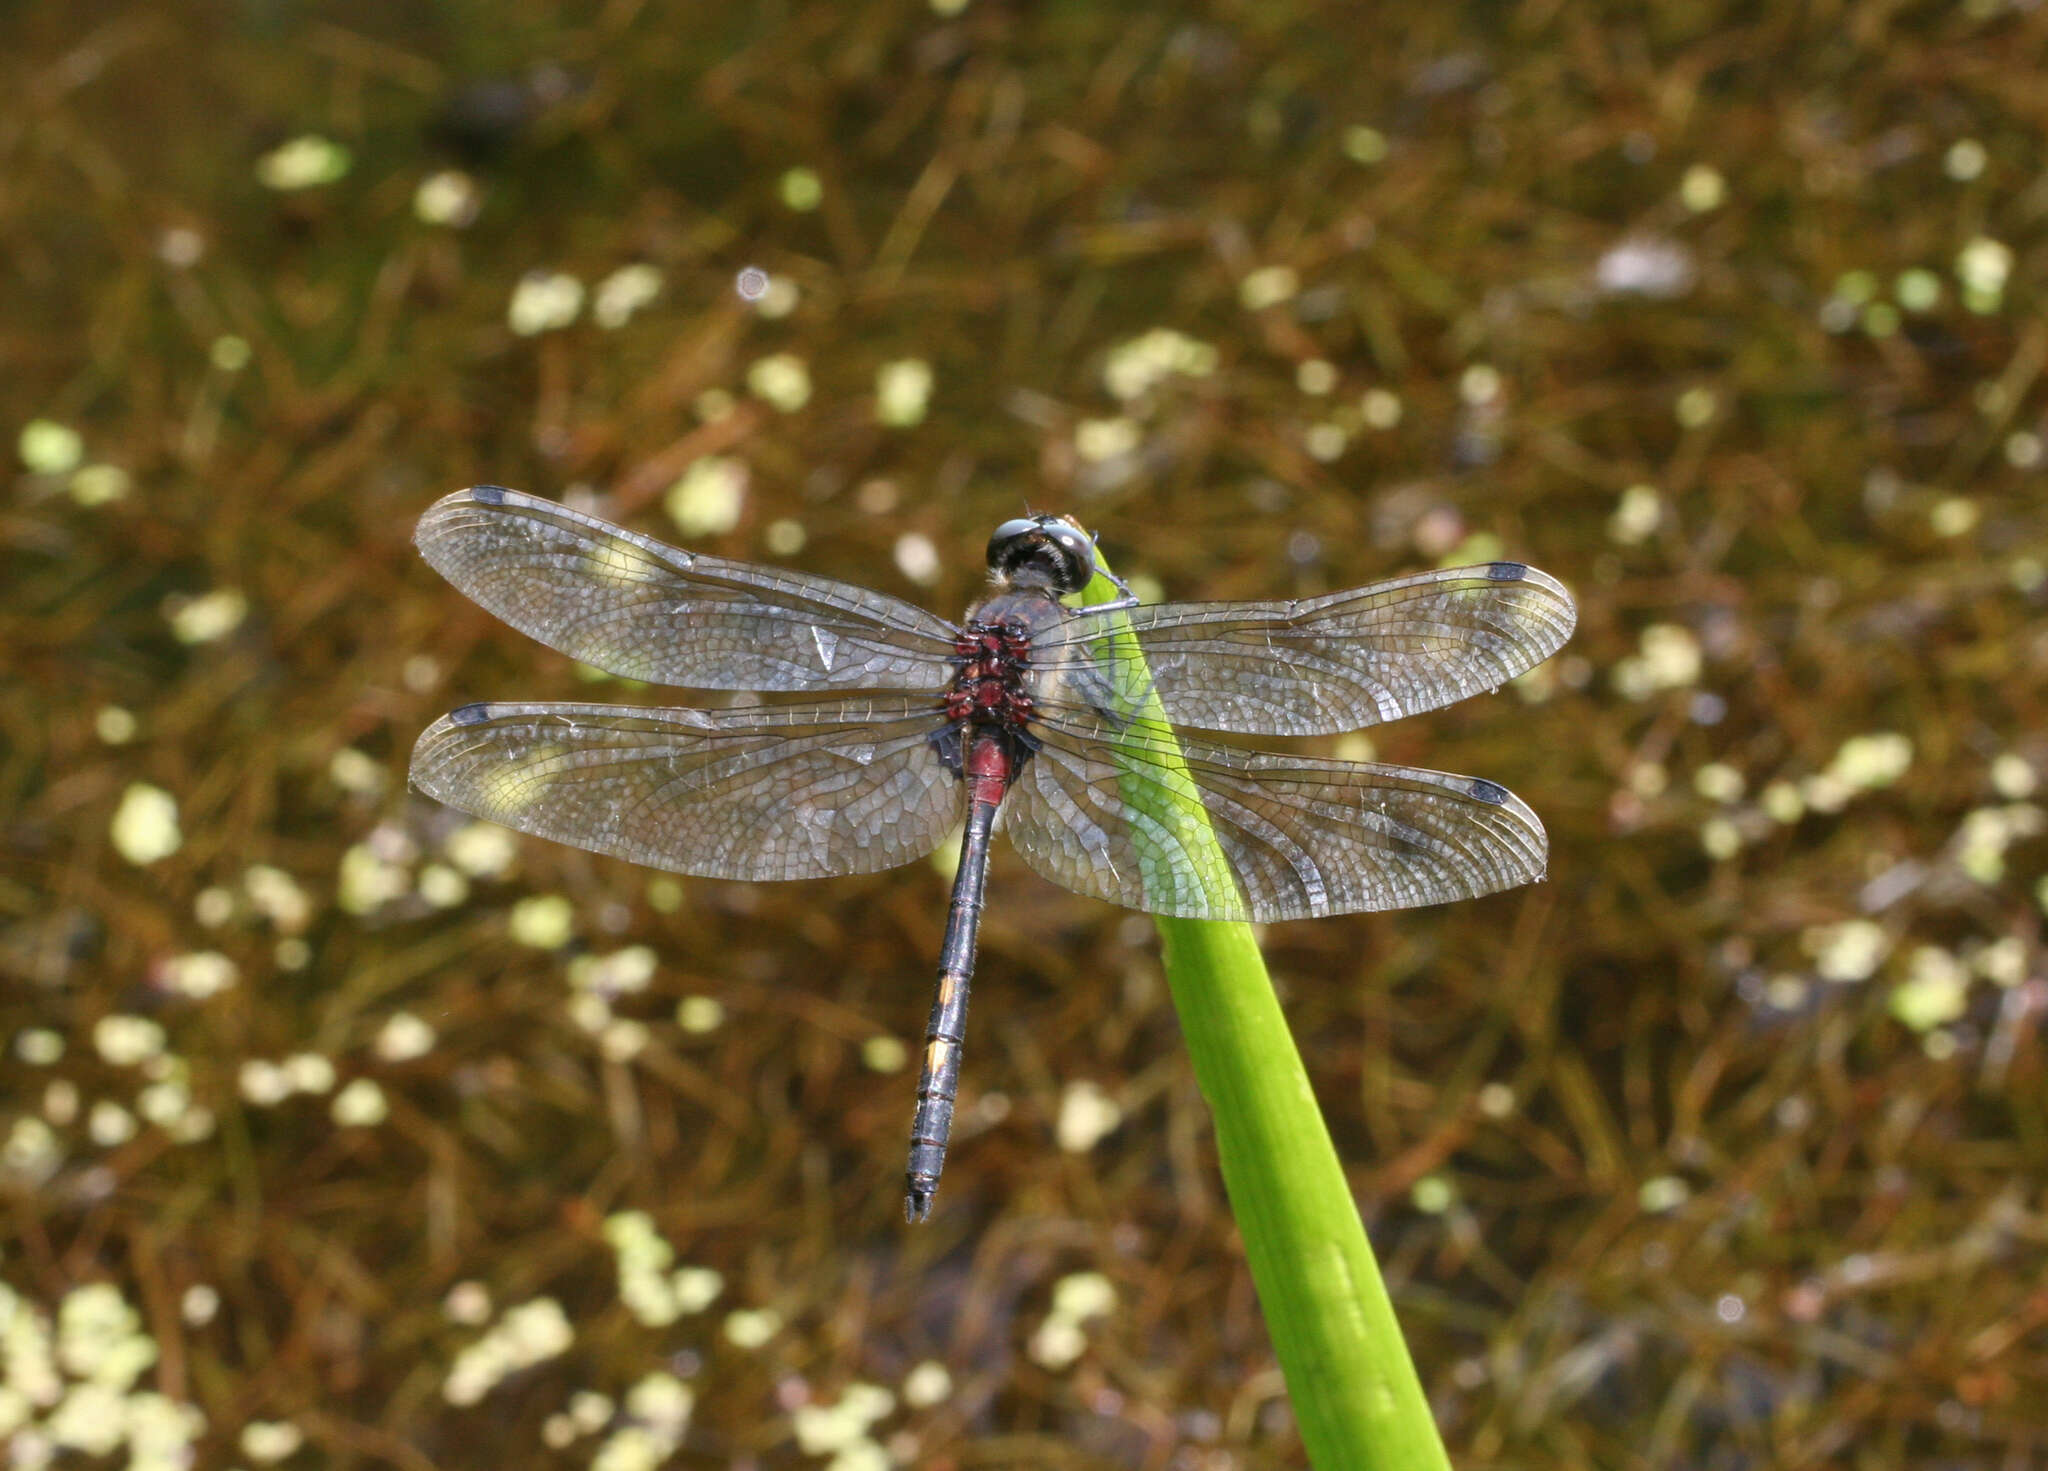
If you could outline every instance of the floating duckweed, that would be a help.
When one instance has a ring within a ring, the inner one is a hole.
[[[1143,440],[1139,424],[1127,417],[1118,417],[1083,419],[1075,426],[1074,439],[1075,449],[1080,458],[1091,463],[1100,463],[1135,451]]]
[[[428,863],[421,868],[417,885],[420,896],[437,909],[452,909],[464,903],[469,894],[469,881],[455,868],[441,863]]]
[[[894,1411],[895,1396],[882,1386],[857,1382],[849,1386],[838,1402],[832,1405],[810,1404],[798,1407],[792,1416],[792,1426],[799,1448],[804,1454],[818,1456],[842,1451],[866,1439],[871,1426]]]
[[[2032,794],[2037,787],[2037,777],[2033,767],[2027,758],[2014,752],[2005,752],[1994,758],[1989,768],[1989,776],[1992,787],[2001,796],[2011,800],[2021,800]]]
[[[646,1375],[629,1388],[624,1399],[624,1413],[668,1441],[671,1450],[686,1431],[694,1406],[694,1391],[676,1375],[656,1370]]]
[[[1639,636],[1638,653],[1616,662],[1612,676],[1615,689],[1629,699],[1642,701],[1663,690],[1689,687],[1698,681],[1704,663],[1698,639],[1682,625],[1657,623],[1646,626]]]
[[[1069,1153],[1085,1153],[1120,1125],[1123,1117],[1121,1107],[1094,1082],[1083,1080],[1069,1084],[1063,1091],[1055,1131],[1059,1147]]]
[[[162,1054],[167,1040],[164,1028],[153,1019],[123,1014],[111,1014],[100,1019],[94,1026],[93,1037],[95,1047],[102,1059],[112,1066],[125,1067],[137,1066]]]
[[[1703,851],[1715,861],[1724,861],[1734,856],[1740,851],[1742,840],[1739,828],[1728,818],[1716,816],[1702,823],[1700,829],[1700,840]]]
[[[1685,207],[1695,213],[1704,213],[1717,209],[1726,199],[1726,183],[1722,174],[1710,165],[1694,164],[1688,168],[1682,177],[1679,190],[1680,198]]]
[[[266,187],[283,193],[320,186],[337,181],[348,173],[353,162],[349,148],[317,134],[303,134],[284,143],[259,158],[256,167],[257,181]]]
[[[2030,430],[2016,430],[2006,437],[2002,446],[2004,456],[2008,463],[2016,469],[2030,470],[2040,467],[2044,458],[2044,445],[2041,436]]]
[[[117,466],[103,463],[83,466],[72,475],[69,484],[69,491],[75,503],[84,508],[96,508],[125,498],[131,487],[131,479],[127,471]]]
[[[700,1312],[709,1307],[723,1291],[724,1279],[720,1273],[710,1267],[686,1267],[677,1270],[672,1277],[672,1284],[680,1311],[686,1315]]]
[[[0,1169],[32,1185],[39,1185],[55,1172],[62,1159],[58,1140],[48,1125],[38,1117],[24,1116],[15,1120],[0,1151]]]
[[[741,1308],[728,1314],[722,1327],[727,1339],[737,1347],[746,1350],[758,1349],[768,1343],[783,1326],[782,1315],[771,1309],[750,1310]]]
[[[1638,1190],[1638,1204],[1640,1209],[1649,1214],[1661,1214],[1674,1210],[1690,1199],[1691,1189],[1683,1178],[1673,1175],[1663,1175],[1644,1180]]]
[[[497,1326],[459,1354],[442,1388],[445,1399],[457,1406],[476,1404],[507,1376],[565,1352],[574,1341],[574,1333],[566,1314],[554,1299],[542,1297],[508,1310]]]
[[[122,1396],[110,1386],[89,1383],[73,1385],[49,1415],[43,1427],[53,1445],[89,1456],[105,1457],[117,1449],[124,1437]],[[27,1460],[33,1465],[42,1463],[32,1454]]]
[[[1456,1200],[1455,1186],[1447,1177],[1439,1173],[1432,1173],[1419,1178],[1411,1188],[1411,1201],[1417,1210],[1427,1215],[1441,1215],[1448,1211]]]
[[[790,353],[776,353],[758,360],[749,367],[746,377],[749,391],[781,412],[790,413],[802,408],[809,400],[812,390],[808,370],[801,359]]]
[[[724,1006],[715,998],[702,995],[690,995],[681,998],[676,1010],[677,1023],[684,1032],[699,1035],[714,1031],[723,1025],[726,1014]]]
[[[1115,1287],[1101,1273],[1083,1272],[1068,1275],[1055,1284],[1051,1312],[1030,1341],[1030,1352],[1033,1359],[1049,1369],[1062,1369],[1075,1361],[1086,1346],[1080,1325],[1093,1318],[1107,1314],[1116,1306]]]
[[[1310,426],[1304,433],[1304,447],[1310,457],[1321,463],[1330,463],[1340,458],[1348,446],[1348,436],[1342,427],[1333,422],[1320,422]]]
[[[517,855],[517,841],[511,831],[495,824],[481,821],[467,824],[451,833],[443,845],[443,853],[458,869],[473,878],[496,878],[509,871]]]
[[[1864,308],[1861,321],[1864,331],[1871,337],[1886,337],[1896,334],[1902,325],[1899,310],[1888,302],[1874,302]]]
[[[347,914],[368,915],[383,905],[404,896],[411,887],[410,875],[402,865],[384,860],[366,843],[357,843],[344,851],[337,878],[336,903]]]
[[[475,221],[481,209],[481,192],[474,178],[459,170],[443,170],[427,176],[415,189],[413,204],[415,217],[425,224],[464,229]]]
[[[573,324],[581,313],[586,289],[579,279],[567,273],[538,269],[524,274],[515,287],[507,307],[507,322],[510,329],[518,336],[532,336],[563,329]]]
[[[1338,372],[1334,365],[1324,359],[1307,359],[1298,365],[1296,371],[1297,386],[1303,393],[1313,396],[1322,396],[1331,393],[1338,384]]]
[[[174,637],[181,643],[196,645],[218,641],[240,626],[249,610],[246,595],[237,588],[222,588],[191,598],[174,597],[165,600],[164,611]]]
[[[1639,761],[1631,764],[1626,774],[1626,780],[1629,791],[1638,798],[1650,800],[1662,795],[1669,787],[1669,771],[1661,762]]]
[[[167,1131],[176,1130],[185,1123],[192,1111],[192,1100],[189,1086],[182,1078],[171,1078],[149,1084],[138,1093],[136,1101],[138,1113],[152,1124]]]
[[[251,864],[243,873],[243,889],[255,910],[279,930],[289,933],[303,929],[311,920],[314,911],[311,899],[293,876],[283,869],[267,864]]]
[[[611,995],[644,991],[652,981],[658,963],[655,951],[647,945],[633,945],[607,955],[583,955],[572,960],[568,968],[568,978],[573,986]]]
[[[699,421],[705,424],[718,423],[729,417],[736,410],[737,402],[732,393],[723,388],[713,387],[700,392],[693,401],[692,409]]]
[[[235,911],[235,898],[231,890],[222,885],[213,885],[201,890],[193,899],[193,918],[203,928],[217,928],[227,923]]]
[[[117,705],[101,706],[95,714],[95,734],[105,744],[112,746],[124,745],[134,740],[139,731],[139,721],[132,711]]]
[[[1999,882],[2005,875],[2005,851],[2015,843],[2039,835],[2048,823],[2039,807],[2022,802],[1995,808],[1979,808],[1965,815],[1956,839],[1958,862],[1963,871],[1979,883],[1990,884]]]
[[[937,581],[941,564],[937,549],[929,537],[914,531],[904,533],[897,538],[892,549],[893,560],[904,576],[921,585],[929,585]]]
[[[1828,769],[1828,774],[1853,787],[1869,790],[1893,785],[1910,769],[1914,754],[1913,742],[1902,733],[1885,731],[1862,734],[1843,741]]]
[[[1698,267],[1693,253],[1682,243],[1666,238],[1633,234],[1616,242],[1601,254],[1594,271],[1595,284],[1605,293],[1674,300],[1689,291],[1697,279]]]
[[[1293,298],[1299,291],[1299,275],[1293,268],[1281,264],[1254,270],[1242,279],[1239,285],[1240,304],[1248,310],[1258,311],[1278,305]]]
[[[1157,327],[1117,345],[1108,353],[1103,372],[1104,385],[1117,400],[1128,402],[1142,396],[1170,376],[1205,377],[1214,372],[1219,358],[1216,348],[1171,329]]]
[[[1399,396],[1383,388],[1375,388],[1366,391],[1360,401],[1360,411],[1367,426],[1377,430],[1391,429],[1400,423],[1403,413],[1403,406]]]
[[[1458,390],[1460,399],[1469,406],[1481,407],[1494,403],[1501,395],[1505,382],[1498,369],[1489,364],[1479,363],[1466,367],[1460,375]]]
[[[1693,784],[1696,792],[1707,800],[1723,803],[1733,803],[1744,795],[1745,783],[1742,774],[1734,767],[1725,763],[1713,762],[1702,766],[1694,773]]]
[[[664,506],[673,523],[687,536],[696,537],[725,534],[739,524],[749,481],[748,467],[741,460],[720,456],[707,456],[694,461],[664,494]]]
[[[380,1029],[372,1046],[376,1055],[383,1061],[395,1063],[417,1059],[431,1051],[437,1040],[436,1032],[430,1024],[409,1012],[401,1011],[390,1016]]]
[[[1648,484],[1636,484],[1625,488],[1608,522],[1608,536],[1622,545],[1638,545],[1656,531],[1663,518],[1662,499],[1656,487]]]
[[[890,427],[911,427],[925,419],[933,382],[931,366],[922,359],[912,358],[885,363],[876,372],[876,417],[879,422]]]
[[[88,1117],[87,1132],[94,1143],[103,1148],[115,1147],[132,1139],[137,1131],[135,1119],[124,1107],[110,1100],[100,1100],[93,1105]]]
[[[1986,945],[1971,958],[1972,970],[2002,988],[2014,987],[2026,978],[2027,965],[2025,944],[2016,936],[2007,935]]]
[[[822,201],[822,181],[815,170],[801,165],[785,170],[779,181],[779,194],[784,205],[793,211],[808,212],[816,209]]]
[[[1975,179],[1981,175],[1989,158],[1984,144],[1973,138],[1964,138],[1953,143],[1944,154],[1943,167],[1948,177],[1959,182],[1967,182]]]
[[[336,1071],[332,1060],[320,1053],[302,1052],[288,1057],[282,1065],[282,1073],[289,1087],[296,1092],[319,1095],[329,1092],[336,1083]]]
[[[1510,1085],[1497,1081],[1490,1081],[1480,1088],[1476,1097],[1476,1103],[1481,1113],[1487,1117],[1498,1120],[1507,1118],[1513,1113],[1517,1102],[1515,1092]]]
[[[1908,978],[1893,989],[1888,1004],[1893,1016],[1916,1032],[1926,1032],[1962,1017],[1967,1007],[1968,973],[1952,953],[1937,946],[1925,945],[1916,948],[1908,964]]]
[[[615,1019],[606,1024],[598,1034],[599,1050],[608,1061],[619,1063],[630,1061],[644,1050],[651,1036],[645,1023],[632,1019]]]
[[[216,369],[224,373],[238,373],[247,367],[253,356],[253,349],[246,339],[238,335],[227,334],[215,338],[209,346],[209,362]]]
[[[614,330],[623,326],[636,314],[659,296],[664,284],[663,275],[659,269],[648,263],[635,263],[621,267],[604,278],[596,288],[592,310],[593,320],[601,329]]]
[[[269,1422],[253,1421],[244,1427],[240,1440],[241,1450],[253,1460],[265,1464],[281,1461],[296,1453],[303,1444],[303,1434],[294,1424],[284,1421]]]
[[[557,949],[569,942],[573,935],[574,911],[570,901],[565,896],[551,894],[528,897],[517,902],[510,912],[508,932],[515,942],[539,949]]]
[[[2013,253],[2009,246],[1990,237],[1978,236],[1966,243],[1958,253],[1954,268],[1958,280],[1963,288],[1965,305],[1975,314],[1989,314],[1998,311],[2013,262]]]
[[[1844,273],[1837,278],[1832,294],[1836,298],[1860,307],[1875,299],[1879,290],[1879,280],[1874,272],[1862,269],[1856,269]]]
[[[872,1071],[882,1074],[891,1074],[901,1071],[908,1061],[909,1049],[898,1037],[878,1035],[868,1039],[861,1046],[863,1064]]]
[[[186,1288],[180,1299],[180,1316],[188,1326],[203,1327],[212,1322],[217,1315],[220,1305],[220,1296],[216,1288],[204,1283],[196,1283]]]
[[[19,433],[18,452],[24,467],[32,473],[54,475],[70,473],[78,467],[83,457],[83,440],[77,430],[52,420],[38,418],[28,421]]]
[[[953,1384],[950,1373],[942,1363],[927,1358],[914,1366],[904,1378],[901,1393],[905,1404],[913,1408],[927,1408],[941,1403],[952,1394]]]
[[[610,1422],[616,1410],[613,1400],[608,1396],[592,1390],[578,1390],[569,1397],[567,1415],[574,1427],[585,1434],[594,1433]]]
[[[137,782],[126,788],[110,824],[110,838],[116,850],[129,862],[138,866],[148,866],[176,852],[182,844],[178,807],[171,794],[153,785]]]
[[[787,317],[796,309],[801,299],[800,288],[794,279],[784,274],[769,279],[760,296],[754,303],[756,312],[765,319],[775,320]]]
[[[330,1107],[330,1114],[336,1124],[345,1127],[371,1127],[383,1122],[388,1117],[389,1107],[384,1091],[373,1079],[359,1078],[350,1082],[337,1093]]]
[[[452,1285],[443,1302],[443,1313],[451,1322],[469,1326],[477,1326],[487,1321],[493,1310],[489,1291],[481,1282],[466,1280]]]
[[[1808,927],[1801,935],[1802,948],[1813,958],[1816,973],[1824,980],[1841,983],[1864,981],[1874,974],[1892,944],[1881,925],[1866,919],[1853,919],[1833,924]]]
[[[570,1020],[580,1030],[594,1036],[604,1031],[613,1022],[613,1014],[609,1001],[601,995],[590,992],[580,992],[570,997],[566,1010]]]
[[[1911,312],[1920,313],[1931,311],[1939,304],[1942,294],[1942,284],[1939,276],[1931,270],[1917,267],[1902,272],[1896,280],[1893,293],[1900,306]]]
[[[1382,132],[1370,126],[1355,124],[1346,127],[1341,136],[1341,145],[1347,157],[1363,165],[1371,165],[1383,161],[1389,153],[1389,142]]]
[[[65,1042],[61,1034],[49,1028],[30,1027],[17,1034],[14,1045],[17,1057],[32,1066],[48,1066],[62,1059],[65,1051]]]
[[[1681,427],[1689,430],[1703,427],[1715,418],[1719,407],[1717,395],[1711,388],[1697,386],[1681,392],[1674,404],[1674,416]]]
[[[162,977],[167,988],[195,1000],[204,1000],[233,987],[238,980],[238,968],[229,957],[219,951],[199,951],[174,956],[163,962]]]
[[[1805,804],[1797,786],[1789,781],[1777,780],[1766,785],[1760,795],[1759,802],[1762,809],[1771,820],[1782,825],[1789,825],[1798,821],[1805,814]]]
[[[45,1088],[42,1101],[42,1116],[56,1127],[67,1127],[75,1121],[80,1103],[79,1089],[67,1079],[54,1077]]]
[[[289,1097],[292,1091],[290,1080],[278,1064],[264,1059],[251,1059],[243,1062],[238,1070],[238,1087],[243,1098],[252,1105],[260,1107],[274,1106]]]

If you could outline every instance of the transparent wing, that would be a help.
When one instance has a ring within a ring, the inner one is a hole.
[[[444,497],[423,514],[414,538],[426,560],[467,596],[515,628],[572,657],[623,677],[702,688],[769,691],[873,689],[942,690],[953,675],[954,629],[934,615],[900,600],[830,579],[693,554],[548,501],[499,487],[479,486]]]
[[[1029,867],[1066,888],[1146,912],[1201,919],[1271,921],[1425,905],[1473,897],[1540,879],[1546,870],[1547,838],[1536,814],[1505,788],[1486,780],[1425,770],[1242,751],[1185,740],[1178,744],[1187,775],[1174,772],[1171,741],[1135,726],[1119,732],[1107,721],[1067,711],[1032,726],[1040,744],[1000,809],[1003,827]],[[1204,817],[1229,870],[1204,883],[1200,830]]]
[[[713,711],[563,704],[475,704],[443,716],[422,734],[412,755],[411,780],[427,795],[470,814],[551,840],[685,874],[740,880],[783,880],[880,871],[932,851],[964,814],[964,788],[929,745],[937,708],[931,698],[883,697],[793,706],[759,706]]]
[[[1135,608],[1126,615],[1145,656],[1151,679],[1169,719],[1207,729],[1260,734],[1308,735],[1348,731],[1440,707],[1494,688],[1540,663],[1563,645],[1575,626],[1576,608],[1566,588],[1548,574],[1514,561],[1435,571],[1302,601],[1157,604]],[[1114,663],[1105,620],[1069,616],[1060,635],[1080,666]],[[1122,678],[1104,670],[1111,684],[1128,688]]]

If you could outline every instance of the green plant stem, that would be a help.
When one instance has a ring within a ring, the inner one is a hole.
[[[1319,1471],[1448,1471],[1448,1459],[1370,1248],[1356,1204],[1249,925],[1157,917],[1167,977],[1201,1091],[1212,1112],[1223,1179],[1308,1455]],[[1183,769],[1166,800],[1176,810],[1148,812],[1181,843],[1195,845],[1205,883],[1230,883],[1229,868]],[[1135,720],[1154,740],[1171,729],[1147,682],[1137,687]],[[1134,673],[1142,670],[1136,641],[1120,616],[1105,635]],[[1099,576],[1083,596],[1087,602],[1107,601],[1116,591]]]

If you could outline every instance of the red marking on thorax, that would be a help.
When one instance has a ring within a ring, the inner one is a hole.
[[[1019,726],[1033,714],[1032,702],[1022,687],[1022,674],[1028,662],[1029,638],[1023,630],[1005,625],[972,626],[963,631],[956,642],[956,653],[961,661],[961,670],[946,697],[946,716],[951,721]]]

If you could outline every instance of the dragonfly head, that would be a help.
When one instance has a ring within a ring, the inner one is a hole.
[[[1080,592],[1092,578],[1096,567],[1091,539],[1069,520],[1048,514],[1006,521],[996,529],[988,544],[987,559],[991,577],[1004,586],[1025,588],[1044,587],[1061,596]]]

